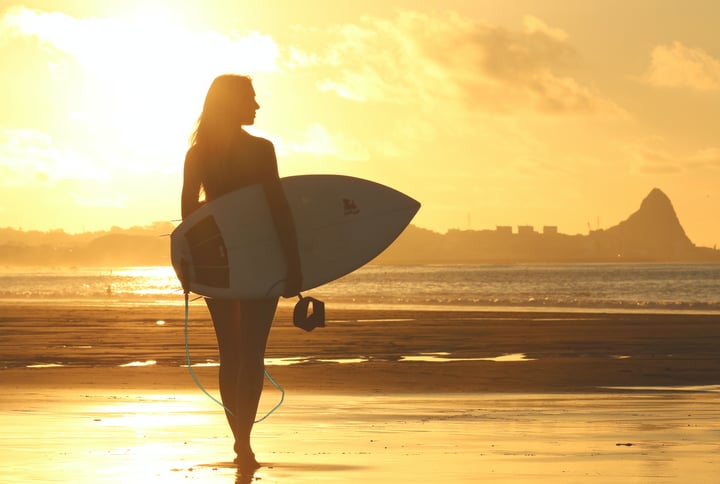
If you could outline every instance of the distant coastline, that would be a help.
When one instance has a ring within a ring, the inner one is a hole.
[[[451,230],[444,234],[410,225],[389,248],[372,262],[379,264],[457,264],[546,262],[550,263],[611,262],[720,262],[720,252],[717,248],[697,247],[687,237],[667,196],[658,189],[653,189],[643,201],[639,209],[617,225],[608,229],[591,231],[588,235],[568,235],[560,233],[555,226],[546,226],[539,230],[529,226],[500,226],[492,230]],[[61,230],[46,232],[21,230],[10,228],[0,229],[0,267],[113,267],[155,265],[169,265],[169,235],[175,227],[171,222],[158,222],[147,226],[124,229],[115,227],[108,231],[68,234]]]
[[[680,223],[670,200],[661,190],[655,188],[643,200],[639,209],[617,225],[603,230],[595,230],[586,235],[567,235],[559,233],[556,226],[545,226],[540,233],[530,226],[519,226],[515,232],[511,226],[499,226],[494,230],[471,231],[451,230],[443,235],[411,226],[377,261],[381,263],[458,263],[571,262],[720,262],[720,252],[715,248],[698,247],[690,241]]]
[[[495,230],[450,230],[445,235],[410,225],[397,241],[373,262],[380,264],[406,265],[413,264],[472,264],[495,263],[531,263],[670,262],[720,262],[720,251],[712,248],[691,246],[685,247],[637,245],[614,237],[606,231],[594,231],[587,235],[567,235],[551,231],[537,232],[528,228],[512,233],[508,227],[499,227]]]

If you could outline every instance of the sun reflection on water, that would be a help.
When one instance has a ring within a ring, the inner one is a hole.
[[[204,407],[194,402],[199,398],[195,396],[154,395],[150,396],[139,396],[143,400],[116,403],[99,406],[91,409],[96,416],[95,421],[101,426],[119,426],[133,428],[136,432],[146,428],[153,428],[167,426],[180,426],[204,424],[210,421],[211,416],[203,413]]]

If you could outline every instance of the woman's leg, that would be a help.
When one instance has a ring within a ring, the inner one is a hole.
[[[226,412],[235,440],[234,447],[238,463],[250,466],[257,465],[250,444],[250,435],[256,415],[264,378],[264,355],[270,329],[277,305],[277,299],[251,300],[236,301],[207,299],[207,303],[210,310],[215,328],[220,354],[220,390],[223,403],[233,414]]]

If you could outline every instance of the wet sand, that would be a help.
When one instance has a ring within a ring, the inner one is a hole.
[[[0,304],[0,360],[5,368],[0,371],[0,481],[5,483],[48,482],[94,483],[99,482],[389,482],[713,482],[720,473],[720,406],[720,316],[617,314],[336,309],[328,306],[328,326],[308,334],[291,326],[289,306],[280,307],[267,352],[270,373],[286,390],[285,402],[279,410],[255,428],[255,450],[264,467],[252,476],[240,476],[231,464],[231,439],[220,409],[194,386],[185,364],[182,306],[89,306]],[[196,302],[191,308],[191,350],[194,364],[217,360],[214,338],[204,306]],[[217,395],[216,366],[196,366],[196,374],[211,393]],[[281,394],[268,383],[260,407],[265,412],[277,402]],[[286,365],[297,358],[303,363]]]

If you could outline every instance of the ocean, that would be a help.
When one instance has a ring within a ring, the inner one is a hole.
[[[305,293],[337,306],[425,308],[495,310],[602,311],[720,313],[720,264],[598,263],[590,264],[431,265],[403,266],[368,265],[343,278]],[[5,270],[0,273],[0,302],[39,302],[48,301],[98,305],[155,304],[183,304],[182,292],[172,269],[168,266],[122,268],[49,270]]]

